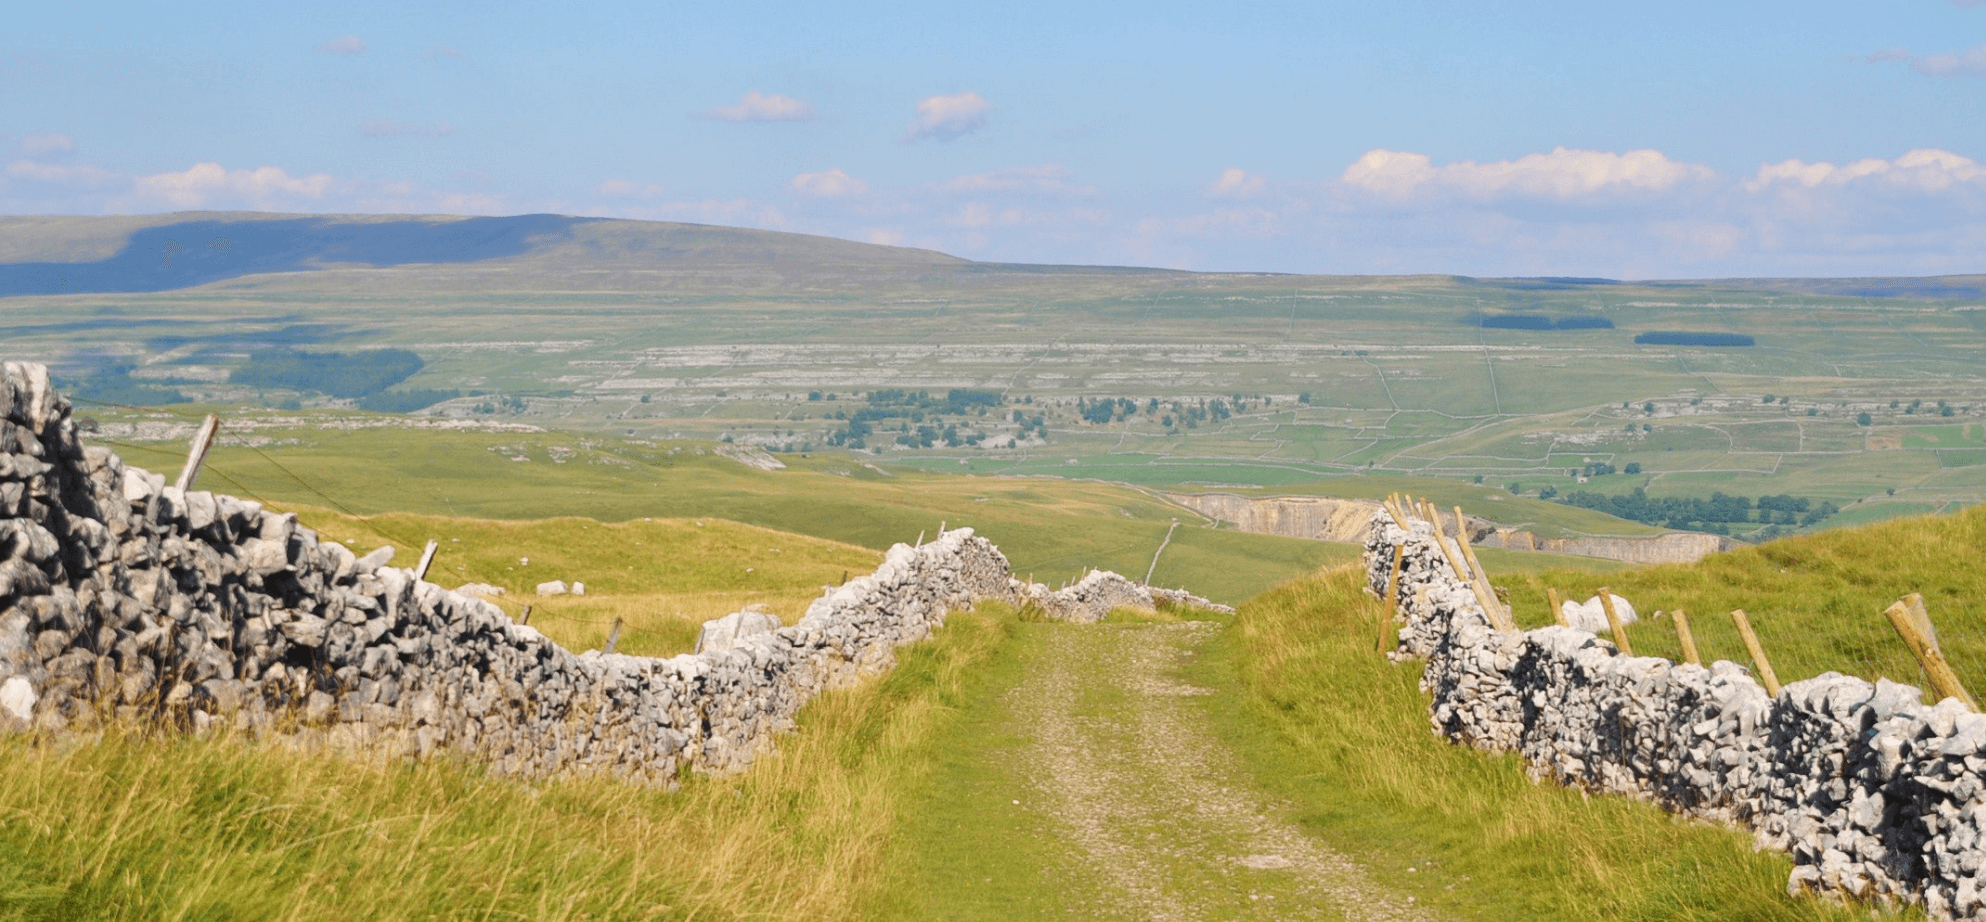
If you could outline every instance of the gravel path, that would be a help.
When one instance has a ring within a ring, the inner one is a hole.
[[[1052,631],[1043,655],[1035,659],[1003,703],[1028,739],[1014,754],[1020,775],[1032,779],[1033,797],[1023,808],[1043,814],[1070,844],[1079,867],[1067,869],[1070,877],[1094,882],[1094,892],[1086,897],[1071,888],[1072,912],[1087,918],[1166,921],[1215,919],[1421,920],[1434,918],[1403,897],[1377,888],[1351,860],[1307,836],[1246,787],[1245,771],[1214,735],[1205,712],[1191,697],[1211,693],[1176,679],[1176,667],[1220,627],[1207,622],[1142,626],[1071,627]]]

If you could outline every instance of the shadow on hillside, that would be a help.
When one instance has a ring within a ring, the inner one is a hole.
[[[437,221],[413,219],[372,222],[351,222],[320,218],[292,218],[268,220],[195,220],[136,231],[118,254],[97,262],[73,263],[48,262],[0,264],[0,297],[74,293],[151,292],[181,289],[251,274],[319,269],[343,263],[378,267],[420,263],[464,263],[521,255],[551,236],[564,237],[577,224],[595,220],[549,214]]]

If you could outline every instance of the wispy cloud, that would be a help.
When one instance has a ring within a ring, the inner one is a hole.
[[[1879,50],[1857,59],[1864,63],[1875,64],[1902,63],[1915,73],[1939,77],[1963,77],[1986,78],[1986,43],[1962,51],[1915,55],[1906,48],[1898,47]],[[1986,5],[1986,0],[1977,0],[1973,5]]]
[[[355,35],[344,35],[325,42],[316,47],[320,52],[345,56],[353,56],[365,54],[368,50],[368,45],[364,40]]]
[[[653,199],[661,197],[666,194],[665,188],[659,183],[634,181],[622,179],[610,179],[601,183],[592,190],[596,196],[620,199]]]
[[[869,191],[868,183],[851,175],[839,168],[832,168],[821,172],[803,172],[793,177],[789,184],[791,190],[802,195],[818,198],[837,198],[864,194]]]
[[[776,93],[769,94],[751,90],[744,94],[739,103],[727,106],[718,106],[695,113],[696,117],[712,120],[732,122],[769,122],[810,120],[817,117],[814,108],[806,101]]]
[[[426,125],[385,119],[375,119],[362,122],[359,131],[367,137],[380,138],[405,137],[444,137],[453,133],[453,127],[445,124]]]
[[[123,181],[124,177],[119,174],[90,165],[58,165],[26,160],[10,163],[6,170],[8,177],[46,184],[71,186],[92,189],[113,186]]]
[[[327,174],[320,173],[294,177],[280,167],[266,166],[254,169],[227,169],[215,162],[203,162],[184,170],[140,176],[133,180],[130,204],[189,209],[238,204],[265,210],[311,203],[323,198],[333,187],[335,179]]]
[[[1959,186],[1976,185],[1986,190],[1986,167],[1972,159],[1946,150],[1927,148],[1910,151],[1892,160],[1868,158],[1841,165],[1823,162],[1808,163],[1795,159],[1764,165],[1742,184],[1746,191],[1761,192],[1779,186],[1810,189],[1859,185],[1923,192],[1942,192]]]
[[[58,158],[74,153],[77,146],[73,138],[64,134],[53,133],[26,136],[19,144],[20,151],[28,157],[37,159]]]
[[[1379,149],[1366,153],[1339,177],[1346,185],[1388,198],[1405,199],[1431,194],[1450,194],[1473,198],[1522,197],[1553,199],[1584,199],[1666,192],[1681,185],[1713,179],[1716,174],[1706,166],[1677,162],[1652,149],[1617,153],[1559,147],[1548,153],[1533,153],[1517,159],[1483,163],[1463,161],[1437,166],[1428,155]]]
[[[1249,197],[1260,194],[1266,189],[1267,184],[1264,178],[1240,168],[1227,168],[1206,188],[1206,194],[1211,197]]]
[[[977,92],[966,91],[956,94],[930,96],[916,103],[916,116],[907,128],[905,140],[914,141],[930,138],[941,140],[951,140],[984,128],[993,106]]]
[[[427,57],[431,60],[453,60],[465,57],[465,53],[458,48],[444,44],[435,44],[427,51]]]
[[[1064,165],[1051,163],[1032,166],[1003,168],[985,172],[962,175],[927,188],[933,191],[952,193],[1027,193],[1072,196],[1094,196],[1099,190],[1093,185],[1071,183],[1068,178],[1074,174]]]

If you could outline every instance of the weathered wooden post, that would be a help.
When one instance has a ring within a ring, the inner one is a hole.
[[[1912,593],[1890,606],[1885,614],[1927,675],[1935,693],[1941,698],[1956,698],[1970,710],[1977,712],[1978,707],[1941,651],[1935,632],[1920,594]]]
[[[1701,665],[1700,657],[1684,610],[1678,609],[1673,612],[1672,616],[1685,662],[1694,665]]]
[[[1770,695],[1776,698],[1782,688],[1761,644],[1750,623],[1748,616],[1741,608],[1731,613],[1735,623],[1759,673],[1759,678]]]
[[[603,654],[610,654],[614,653],[623,625],[623,619],[617,616],[613,622],[606,642],[602,650]]]
[[[1551,608],[1555,623],[1561,626],[1570,626],[1568,621],[1564,614],[1562,602],[1555,588],[1547,587],[1546,591]]]
[[[423,553],[413,573],[415,580],[424,579],[438,550],[438,541],[430,539],[426,543]]]
[[[1609,588],[1601,587],[1596,591],[1610,626],[1617,649],[1622,653],[1630,656],[1634,655],[1626,634],[1624,625],[1621,621],[1614,606]]]
[[[182,491],[191,490],[203,464],[205,458],[217,435],[219,420],[217,415],[209,414],[198,429],[191,443],[189,455],[180,475],[175,482],[175,487]]]
[[[533,609],[533,605],[525,604],[517,621],[521,625],[527,625]]]

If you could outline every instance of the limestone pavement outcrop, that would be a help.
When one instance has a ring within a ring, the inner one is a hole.
[[[890,668],[896,647],[926,638],[951,612],[982,600],[1041,601],[1052,616],[1090,612],[1101,597],[1021,583],[994,544],[961,527],[917,547],[896,544],[876,571],[831,589],[790,627],[758,622],[697,653],[664,658],[568,651],[476,595],[450,591],[390,565],[391,547],[360,556],[259,503],[204,491],[184,491],[80,439],[69,409],[41,366],[9,362],[0,379],[0,731],[62,732],[120,720],[200,730],[222,725],[416,757],[448,751],[486,760],[500,772],[529,776],[593,772],[670,785],[682,770],[733,771],[750,763],[817,693]],[[1111,604],[1154,604],[1153,593],[1136,586],[1115,589]]]
[[[1436,548],[1429,523],[1415,519],[1404,527],[1383,514],[1372,520],[1365,559],[1369,587],[1386,592],[1396,547],[1403,547],[1397,658],[1422,658],[1434,729],[1459,744],[1521,754],[1534,776],[1589,790],[1641,797],[1681,813],[1751,828],[1759,845],[1791,852],[1795,862],[1788,891],[1843,896],[1885,904],[1915,903],[1937,919],[1986,919],[1986,718],[1952,699],[1925,706],[1916,687],[1829,674],[1786,685],[1775,699],[1737,663],[1681,664],[1660,658],[1625,656],[1587,631],[1558,626],[1526,631],[1494,630],[1475,596]]]

